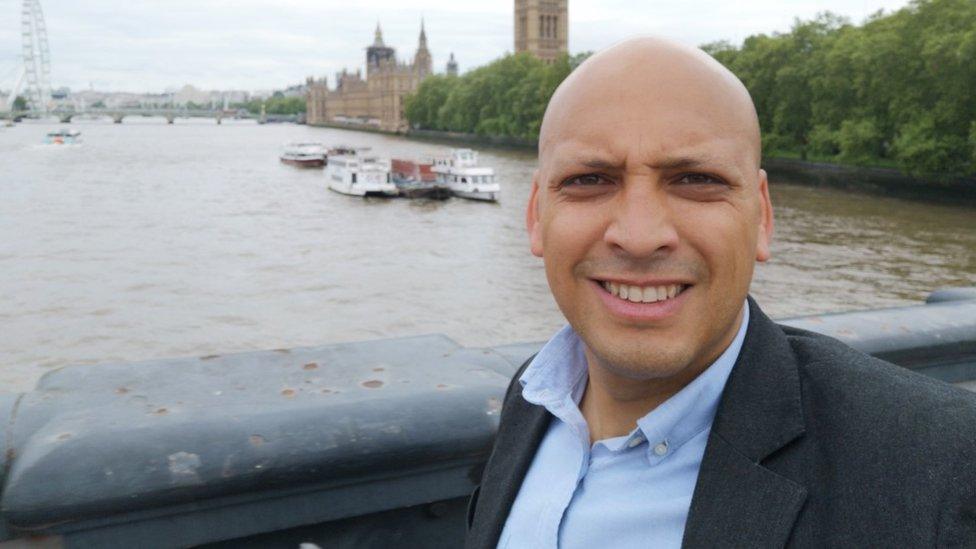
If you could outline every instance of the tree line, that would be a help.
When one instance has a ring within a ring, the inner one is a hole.
[[[260,114],[263,105],[267,114],[284,115],[292,115],[306,112],[306,99],[303,97],[286,97],[280,92],[276,92],[272,97],[265,99],[253,99],[243,103],[237,103],[231,106],[235,108],[243,108],[253,114]]]
[[[763,131],[764,155],[774,157],[787,157],[858,165],[895,167],[914,175],[941,178],[976,174],[976,3],[972,0],[913,0],[908,6],[892,13],[878,12],[859,25],[827,12],[807,21],[797,20],[789,32],[749,36],[740,46],[720,41],[702,47],[741,79],[754,98]],[[412,127],[518,138],[537,138],[543,112],[554,89],[586,54],[547,65],[525,54],[510,55],[458,77],[436,76],[428,78],[406,102],[406,115]]]
[[[468,72],[462,76],[434,75],[425,79],[414,94],[406,98],[405,115],[413,128],[467,133],[489,136],[513,137],[523,139],[536,139],[546,105],[556,87],[587,54],[573,56],[563,55],[554,63],[547,65],[527,52],[503,57],[491,63]]]

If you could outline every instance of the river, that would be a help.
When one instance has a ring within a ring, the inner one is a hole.
[[[529,254],[522,216],[535,159],[530,151],[481,149],[481,163],[494,166],[504,189],[500,204],[486,204],[457,199],[441,202],[352,198],[327,191],[322,170],[302,170],[278,163],[281,144],[301,139],[370,147],[381,154],[414,156],[441,151],[445,146],[391,136],[302,126],[183,120],[169,126],[161,119],[128,118],[119,126],[104,120],[72,123],[84,133],[82,146],[40,146],[45,133],[60,126],[53,123],[27,123],[0,130],[0,387],[6,392],[29,390],[41,374],[64,365],[192,356],[443,332],[466,346],[545,340],[564,322],[548,291],[541,262]],[[771,187],[777,219],[772,261],[758,268],[752,292],[773,317],[918,303],[934,288],[976,284],[976,212],[971,209],[799,186],[774,179]]]

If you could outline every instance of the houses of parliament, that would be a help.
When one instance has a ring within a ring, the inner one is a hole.
[[[423,22],[421,24],[417,49],[411,62],[398,62],[395,49],[385,44],[379,23],[375,29],[373,43],[366,48],[366,73],[364,77],[360,68],[353,72],[344,70],[336,74],[334,90],[328,87],[327,78],[307,79],[307,107],[306,120],[309,125],[355,125],[371,127],[388,132],[404,132],[409,128],[404,113],[404,98],[416,91],[423,79],[434,73]],[[568,50],[568,0],[514,0],[514,52],[529,52],[546,62],[552,62]],[[457,75],[458,65],[452,53],[446,67],[446,74]]]

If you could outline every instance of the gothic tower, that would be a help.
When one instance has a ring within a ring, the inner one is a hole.
[[[432,58],[427,45],[427,38],[425,32],[423,19],[422,18],[418,46],[414,59],[414,69],[420,79],[422,79],[432,73]]]
[[[391,47],[387,47],[384,43],[381,29],[378,22],[376,28],[374,35],[374,43],[367,48],[367,77],[382,65],[388,63],[395,63],[395,50]]]
[[[528,51],[548,64],[552,63],[562,54],[568,52],[568,0],[514,0],[515,53]]]
[[[454,56],[454,53],[452,52],[446,66],[446,72],[448,76],[457,76],[458,74],[459,68]]]

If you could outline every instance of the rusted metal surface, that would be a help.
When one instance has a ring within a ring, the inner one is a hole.
[[[0,396],[1,441],[4,451],[0,468],[0,540],[32,534],[58,536],[65,546],[183,546],[222,542],[229,546],[295,546],[295,540],[327,542],[330,548],[395,545],[452,547],[463,534],[463,501],[479,477],[496,431],[503,393],[514,370],[542,344],[507,345],[489,349],[467,349],[442,336],[421,337],[139,363],[68,367],[46,375],[31,393]],[[960,385],[976,388],[976,301],[957,291],[921,306],[790,319],[785,324],[829,334],[865,351]]]

